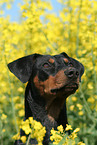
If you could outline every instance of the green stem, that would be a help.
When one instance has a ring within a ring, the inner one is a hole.
[[[1,131],[0,135],[0,139],[1,145],[3,145],[3,137],[2,133],[3,125],[1,119],[0,120],[0,133]]]
[[[83,99],[85,109],[88,115],[88,116],[95,125],[97,121],[97,120],[94,116],[93,118],[92,112],[86,100],[81,88],[81,84],[80,86],[81,98],[82,99]]]
[[[72,10],[70,8],[70,4],[71,0],[69,0],[68,2],[68,6],[67,4],[69,10],[70,16],[69,24],[67,25],[69,25],[68,28],[68,47],[70,44],[71,39],[70,41],[71,38],[71,29],[72,17]],[[70,54],[71,56],[73,55],[71,54]],[[70,53],[72,52],[71,50]]]
[[[94,75],[92,76],[94,76],[94,80],[96,92],[96,96],[97,94],[97,80],[95,68],[95,58],[93,57],[95,57],[93,53],[93,49],[94,45],[92,43],[91,54],[92,52],[92,57],[93,69],[94,74],[93,72]],[[94,37],[94,39],[95,39],[95,38]]]
[[[28,139],[26,145],[30,145],[29,144],[31,136],[31,133],[28,137]]]
[[[95,71],[95,57],[93,53],[93,47],[95,46],[92,44],[91,53],[92,53],[92,64],[93,64],[93,79],[94,79],[94,88],[95,90],[93,90],[94,93],[93,93],[93,95],[96,94],[97,95],[97,76],[96,76],[96,71]],[[94,96],[93,97],[94,99],[95,99],[95,102],[94,102],[94,108],[96,108],[96,104],[97,104],[97,99],[94,98]],[[96,111],[94,113],[95,118],[97,118],[97,114]],[[94,36],[95,37],[95,36]],[[94,39],[95,39],[95,38]]]
[[[78,53],[79,45],[79,30],[80,18],[82,5],[82,0],[80,2],[79,14],[78,17],[77,26],[77,30],[76,43],[76,53],[77,59],[79,57]]]
[[[10,89],[11,99],[12,110],[13,118],[14,118],[16,131],[18,132],[18,126],[16,120],[15,110],[14,106],[13,95],[11,84],[11,82],[8,69],[7,70],[8,80]],[[8,62],[7,64],[6,56],[5,57],[5,61],[7,67]]]

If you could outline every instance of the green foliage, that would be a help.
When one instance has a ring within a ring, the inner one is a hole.
[[[50,12],[53,9],[49,1],[33,0],[24,0],[24,4],[20,5],[21,21],[20,23],[14,22],[10,22],[9,17],[4,18],[2,9],[4,2],[8,8],[10,8],[12,0],[2,0],[0,3],[0,65],[0,145],[9,145],[13,143],[12,137],[19,131],[19,127],[23,118],[24,114],[24,106],[23,102],[24,98],[24,91],[25,85],[18,81],[9,71],[7,67],[8,63],[16,59],[25,55],[36,53],[49,54],[57,54],[63,52],[65,52],[72,57],[77,59],[82,62],[85,68],[85,72],[82,78],[79,90],[73,95],[67,99],[69,124],[70,123],[73,129],[80,128],[78,135],[79,141],[83,141],[87,145],[97,145],[97,83],[97,23],[97,0],[76,0],[74,1],[70,0],[66,1],[62,0],[58,0],[62,6],[59,16],[56,16],[56,14],[50,13],[47,12],[47,8]],[[43,15],[43,20],[39,19]]]

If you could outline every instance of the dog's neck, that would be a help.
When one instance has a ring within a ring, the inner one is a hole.
[[[46,104],[47,105],[45,101],[44,100],[40,101],[42,98],[43,97],[34,95],[34,90],[32,93],[32,87],[30,83],[29,82],[26,88],[25,97],[25,120],[29,118],[29,117],[33,117],[33,119],[34,119],[41,122],[44,127],[45,125],[47,132],[46,136],[48,140],[50,136],[50,131],[52,128],[57,129],[58,124],[59,125],[63,125],[63,126],[65,130],[66,124],[68,124],[67,118],[66,107],[66,102],[63,104],[65,105],[59,106],[64,103],[63,102],[59,102],[59,100],[52,100],[54,101],[47,106],[49,108],[46,108]],[[35,98],[36,96],[37,98],[37,99]],[[60,107],[64,106],[63,107],[63,108]],[[38,98],[41,97],[40,99]],[[51,111],[54,110],[53,112]],[[36,93],[36,90],[35,91]],[[58,119],[55,119],[56,118]]]
[[[44,114],[46,117],[47,115],[49,119],[54,122],[54,120],[57,120],[59,116],[61,109],[62,109],[66,98],[56,98],[49,100],[51,101],[46,100],[41,96],[39,96],[38,92],[35,89],[33,84],[29,83],[28,84],[26,88],[25,97],[26,95],[25,102],[25,118],[27,119],[29,117],[34,116],[32,117],[36,120],[39,120],[39,118],[44,118]],[[34,90],[33,92],[31,91]],[[35,93],[37,92],[37,94]]]
[[[36,120],[38,120],[38,118],[43,118],[42,114],[43,116],[43,113],[46,114],[46,112],[44,112],[44,108],[45,104],[44,106],[45,103],[43,99],[42,101],[42,98],[39,99],[40,96],[35,95],[33,90],[33,93],[31,87],[34,87],[30,85],[32,84],[28,83],[26,88],[25,95],[25,116],[26,120],[28,117],[32,117]]]

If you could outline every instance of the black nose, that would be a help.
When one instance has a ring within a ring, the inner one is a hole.
[[[70,78],[74,78],[72,77],[77,78],[79,76],[79,72],[74,68],[67,70],[64,72],[67,77]]]

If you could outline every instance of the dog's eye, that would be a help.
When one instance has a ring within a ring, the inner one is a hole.
[[[73,67],[73,65],[71,62],[69,63],[68,64],[69,67]]]
[[[44,64],[43,65],[44,68],[49,68],[51,66],[47,63],[46,63]]]

